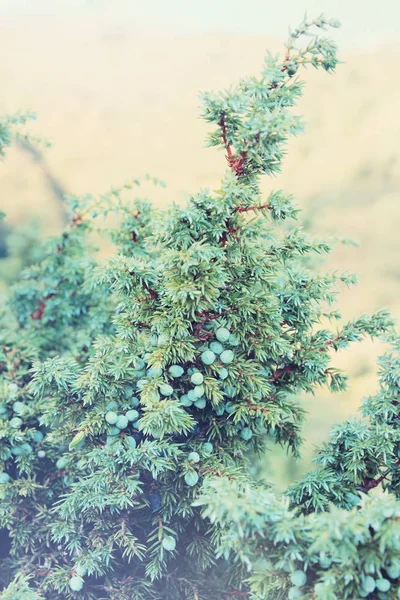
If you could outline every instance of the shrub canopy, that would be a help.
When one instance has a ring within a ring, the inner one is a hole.
[[[62,234],[44,243],[39,261],[22,272],[1,315],[0,388],[0,526],[9,533],[9,551],[1,560],[2,600],[138,600],[263,599],[396,597],[400,565],[398,526],[398,445],[399,345],[382,359],[381,390],[363,405],[363,418],[336,427],[329,443],[318,454],[319,469],[292,486],[282,499],[251,477],[251,462],[269,446],[279,444],[298,454],[304,417],[300,394],[327,385],[333,392],[346,387],[346,376],[333,366],[334,353],[367,336],[383,335],[392,328],[392,320],[384,310],[343,324],[335,303],[339,283],[353,284],[353,275],[325,272],[316,267],[313,256],[330,252],[330,244],[311,238],[293,223],[298,214],[291,197],[277,190],[264,197],[260,190],[260,177],[280,170],[288,138],[302,130],[302,121],[290,111],[304,90],[297,71],[308,64],[332,72],[338,63],[335,44],[318,33],[337,22],[322,17],[304,22],[290,34],[283,57],[267,55],[260,77],[243,78],[235,88],[202,96],[204,119],[214,126],[207,142],[224,150],[229,165],[217,191],[201,190],[184,205],[157,212],[147,200],[124,201],[124,192],[141,185],[137,179],[100,197],[69,198],[70,224]],[[118,215],[118,224],[109,231],[115,252],[105,263],[97,259],[90,242],[99,216]],[[11,142],[15,118],[1,120],[0,151]],[[387,489],[379,495],[370,494],[379,487]]]

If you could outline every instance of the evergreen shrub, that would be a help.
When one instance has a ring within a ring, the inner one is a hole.
[[[207,142],[224,150],[228,166],[218,190],[202,189],[183,206],[175,204],[159,212],[146,199],[123,200],[141,181],[135,180],[100,197],[70,197],[70,224],[63,233],[42,245],[40,260],[22,271],[0,316],[0,525],[2,529],[1,600],[184,600],[398,598],[400,587],[399,426],[400,346],[392,331],[393,322],[385,310],[344,323],[335,304],[339,284],[354,284],[353,275],[327,272],[316,266],[313,256],[328,254],[331,248],[327,242],[309,237],[294,221],[299,215],[291,197],[277,190],[264,197],[259,181],[280,171],[288,138],[302,130],[302,119],[291,112],[303,90],[299,69],[310,65],[332,73],[338,63],[335,44],[319,33],[338,22],[323,17],[303,22],[289,37],[283,57],[267,54],[260,77],[243,78],[235,88],[202,96],[203,118],[214,127]],[[363,403],[362,417],[337,426],[317,455],[318,469],[295,483],[279,498],[267,484],[252,480],[250,467],[255,457],[276,443],[298,454],[304,417],[301,395],[327,385],[333,392],[345,389],[347,377],[333,365],[334,354],[367,336],[392,337],[393,351],[382,358],[380,392]],[[107,262],[99,261],[90,241],[99,217],[115,214],[119,222],[109,231],[114,250]],[[7,148],[22,117],[0,120],[0,154]]]

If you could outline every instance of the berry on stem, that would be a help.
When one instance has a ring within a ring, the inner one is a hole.
[[[197,472],[193,471],[192,471],[185,474],[184,479],[187,485],[192,487],[196,485],[199,479]]]
[[[129,422],[128,418],[124,415],[119,415],[115,425],[118,429],[124,429],[128,426]]]
[[[172,365],[168,370],[171,376],[175,378],[177,378],[181,377],[184,373],[184,369],[179,365]]]
[[[173,394],[174,393],[174,389],[168,384],[162,384],[159,389],[161,394],[164,396],[169,396]]]
[[[201,356],[201,360],[205,365],[209,365],[213,364],[216,358],[216,357],[215,353],[210,350],[207,350],[203,352]]]
[[[231,364],[234,359],[234,353],[231,351],[233,350],[225,350],[225,351],[221,353],[220,358],[221,362],[225,364]]]
[[[76,591],[81,591],[83,587],[83,582],[82,578],[77,576],[74,576],[70,579],[69,584],[71,590]]]
[[[221,327],[216,330],[215,334],[218,341],[223,343],[228,341],[230,337],[230,332],[227,328],[223,327]]]
[[[174,538],[171,536],[165,536],[162,541],[162,545],[165,550],[167,551],[171,551],[175,550],[176,546],[176,542]]]
[[[202,384],[204,380],[204,376],[199,372],[195,372],[191,377],[191,383],[192,383],[196,386],[198,386]]]
[[[139,419],[139,415],[140,416],[138,411],[134,409],[133,409],[126,411],[125,415],[129,422],[133,422]]]
[[[106,413],[105,418],[106,422],[111,425],[117,424],[116,423],[118,419],[118,415],[117,413],[113,411],[110,411]]]

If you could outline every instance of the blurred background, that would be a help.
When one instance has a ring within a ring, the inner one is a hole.
[[[343,21],[343,29],[331,33],[340,46],[343,62],[334,76],[311,72],[304,74],[308,85],[298,110],[307,120],[306,134],[291,141],[281,176],[265,182],[264,191],[283,188],[294,195],[303,211],[302,219],[312,232],[357,240],[360,246],[338,245],[327,266],[359,273],[360,284],[351,290],[343,290],[339,305],[347,318],[385,306],[400,317],[400,113],[400,27],[400,2],[392,0],[287,0],[283,3],[268,0],[57,0],[0,0],[0,114],[29,108],[38,114],[38,121],[30,130],[51,140],[53,148],[38,152],[28,145],[14,146],[0,167],[0,204],[16,234],[14,241],[28,257],[32,237],[58,232],[63,224],[62,194],[99,193],[148,172],[167,181],[167,189],[155,188],[153,199],[160,207],[172,201],[182,202],[201,187],[216,187],[225,168],[223,153],[203,147],[207,126],[199,118],[198,92],[229,86],[240,77],[259,73],[266,48],[280,52],[289,27],[301,21],[306,10],[311,17],[324,12]],[[352,375],[350,391],[333,396],[321,390],[315,397],[303,399],[310,416],[305,433],[307,440],[300,463],[275,454],[265,461],[264,473],[279,485],[308,468],[315,445],[327,438],[331,424],[356,413],[362,397],[376,391],[376,356],[383,347],[366,342],[342,354],[336,362]],[[18,274],[18,259],[7,257],[0,264],[3,291],[11,273]]]

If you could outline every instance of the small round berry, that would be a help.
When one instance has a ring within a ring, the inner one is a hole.
[[[189,396],[185,394],[180,397],[180,403],[182,406],[189,407],[191,406],[193,402],[187,397]]]
[[[176,542],[174,538],[171,536],[167,536],[163,538],[162,543],[163,548],[167,551],[172,551],[174,550],[176,546]]]
[[[179,365],[173,365],[169,368],[169,372],[172,377],[177,378],[181,377],[184,373],[184,369]]]
[[[292,574],[290,578],[293,585],[297,587],[301,587],[305,585],[307,581],[307,577],[305,572],[301,570],[297,570],[292,573]]]
[[[121,435],[120,434],[120,430],[116,425],[112,426],[110,430],[108,431],[108,435],[113,436]]]
[[[235,335],[231,335],[229,339],[229,344],[234,347],[239,346],[240,342],[239,338]]]
[[[366,576],[363,581],[362,585],[362,589],[366,592],[371,593],[375,590],[376,584],[376,583],[374,578],[370,576]]]
[[[201,447],[202,450],[204,454],[208,455],[212,454],[213,450],[214,450],[213,445],[213,444],[209,442],[205,442]]]
[[[223,343],[228,341],[228,340],[230,337],[230,332],[227,328],[223,327],[221,327],[216,330],[215,334],[218,341]]]
[[[191,487],[192,487],[196,485],[199,479],[198,473],[194,471],[186,474],[185,473],[184,479],[187,485]]]
[[[298,69],[298,65],[294,63],[289,63],[287,67],[287,73],[289,76],[290,77],[294,76],[297,73]]]
[[[206,405],[206,399],[203,397],[201,397],[194,402],[194,406],[199,409],[204,409]]]
[[[46,452],[42,450],[39,450],[37,453],[38,458],[44,458],[46,456]]]
[[[129,446],[136,449],[137,443],[134,437],[132,436],[126,436],[125,435],[124,440],[127,444]]]
[[[11,419],[9,423],[12,428],[17,429],[18,429],[22,426],[23,422],[21,418],[19,417],[15,417]]]
[[[224,347],[220,342],[216,341],[210,343],[209,347],[211,351],[218,355],[222,353],[224,351]]]
[[[331,565],[332,563],[331,559],[327,557],[324,557],[320,559],[319,562],[320,567],[324,569],[328,569]]]
[[[193,391],[196,398],[201,398],[205,393],[205,389],[203,385],[196,385]]]
[[[197,452],[193,451],[188,454],[188,460],[194,462],[194,463],[198,463],[200,460],[200,456]]]
[[[387,592],[390,589],[391,585],[390,581],[388,579],[384,578],[380,578],[376,580],[376,587],[379,591],[383,592]]]
[[[37,431],[36,431],[32,439],[33,439],[34,442],[38,443],[42,441],[44,437],[44,434],[39,430]]]
[[[225,406],[221,404],[221,405],[215,408],[215,412],[217,416],[222,416],[224,414],[225,410]]]
[[[124,415],[119,415],[115,424],[115,426],[119,429],[124,429],[128,426],[129,422],[127,417]]]
[[[224,367],[222,367],[219,371],[219,375],[220,379],[224,380],[225,379],[229,376],[229,374],[228,370]]]
[[[288,596],[288,600],[298,600],[303,596],[303,592],[297,587],[292,587],[289,589]]]
[[[105,418],[106,422],[111,425],[117,424],[116,423],[118,419],[118,415],[117,413],[113,411],[110,411],[106,413]]]
[[[106,409],[108,411],[116,411],[118,408],[118,403],[116,401],[112,401],[107,404]]]
[[[244,427],[241,431],[240,436],[241,436],[243,440],[247,441],[251,439],[253,435],[253,433],[250,428],[246,427]]]
[[[210,350],[207,350],[203,352],[201,356],[201,360],[205,365],[209,365],[213,364],[216,358],[216,357],[215,353]]]
[[[151,378],[156,378],[161,376],[163,372],[161,368],[159,367],[151,367],[146,371],[146,375]]]
[[[9,475],[7,473],[3,472],[1,473],[0,474],[0,484],[3,484],[8,483],[11,479]]]
[[[13,411],[17,414],[22,415],[27,409],[28,408],[27,405],[20,401],[17,401],[13,403]]]
[[[191,377],[191,383],[192,383],[197,386],[202,384],[204,380],[203,374],[199,372],[195,372]]]
[[[139,406],[140,402],[138,398],[136,397],[132,397],[131,399],[131,403],[134,408],[137,408]]]
[[[391,579],[398,579],[400,576],[400,562],[393,562],[385,569],[388,575]]]
[[[57,460],[56,464],[56,468],[59,470],[63,470],[67,466],[67,462],[68,462],[66,457],[61,457]]]
[[[192,389],[188,391],[187,396],[190,402],[191,400],[192,404],[194,402],[198,399],[197,398],[195,394],[194,389]]]
[[[69,585],[72,591],[81,591],[83,587],[83,581],[81,577],[75,576],[69,580]]]
[[[162,384],[159,389],[161,394],[164,396],[171,396],[174,392],[174,391],[173,387],[168,384]]]
[[[234,353],[230,350],[226,350],[220,355],[220,359],[222,363],[227,364],[231,363],[234,359]]]
[[[133,422],[139,419],[139,415],[140,416],[138,411],[134,409],[133,409],[126,411],[125,415],[129,422]]]

